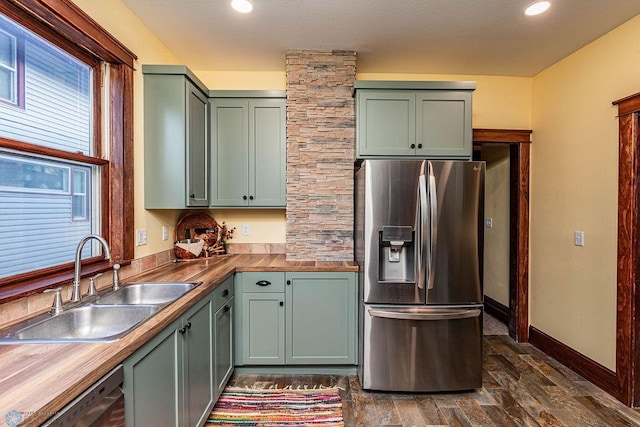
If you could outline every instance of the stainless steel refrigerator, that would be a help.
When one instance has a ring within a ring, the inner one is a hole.
[[[364,389],[399,391],[448,391],[474,389],[482,386],[482,263],[485,162],[414,160],[364,160],[356,172],[355,221],[355,257],[359,265],[360,327],[359,376]]]

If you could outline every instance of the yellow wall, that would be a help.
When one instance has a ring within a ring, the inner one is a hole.
[[[615,370],[616,267],[618,122],[611,102],[640,91],[640,57],[637,46],[640,35],[640,15],[534,77],[533,82],[533,120],[531,218],[531,273],[530,318],[532,326],[557,339],[610,369]],[[577,230],[585,232],[585,247],[578,247],[573,245],[573,233]]]

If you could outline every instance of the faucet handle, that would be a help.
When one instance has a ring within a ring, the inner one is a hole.
[[[87,296],[93,296],[98,294],[95,284],[95,280],[101,276],[102,276],[102,273],[99,273],[89,279],[89,285],[88,289]]]
[[[113,265],[113,290],[115,291],[119,289],[119,287],[120,289],[118,272],[121,267],[120,264],[117,263]]]
[[[62,313],[64,309],[63,307],[61,293],[62,287],[56,287],[58,288],[47,289],[42,292],[45,293],[55,292],[53,302],[51,308],[49,312],[50,314],[55,315]]]

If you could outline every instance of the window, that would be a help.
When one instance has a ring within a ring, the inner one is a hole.
[[[0,260],[0,303],[56,284],[67,283],[72,276],[75,248],[82,237],[91,233],[103,235],[109,243],[114,261],[126,263],[133,258],[133,240],[126,237],[133,234],[132,179],[132,98],[133,65],[136,57],[69,0],[58,0],[53,7],[47,0],[6,0],[0,3]],[[85,245],[83,256],[83,276],[107,269],[110,263],[104,261],[100,246]]]
[[[24,46],[21,39],[17,37],[17,27],[13,26],[7,19],[0,18],[0,101],[12,105],[22,108],[24,105],[24,88],[23,84],[24,80]]]

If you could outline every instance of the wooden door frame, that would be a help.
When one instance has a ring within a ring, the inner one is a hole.
[[[619,132],[618,197],[617,277],[616,355],[616,368],[613,394],[621,401],[629,406],[638,407],[640,403],[640,296],[639,288],[640,272],[640,249],[637,244],[640,240],[640,168],[640,92],[612,103],[618,108]]]
[[[529,322],[528,314],[529,290],[529,204],[530,178],[530,160],[531,130],[479,129],[473,129],[473,141],[474,147],[496,146],[508,146],[510,154],[510,200],[509,289],[510,310],[509,321],[509,335],[518,342],[528,342]]]

